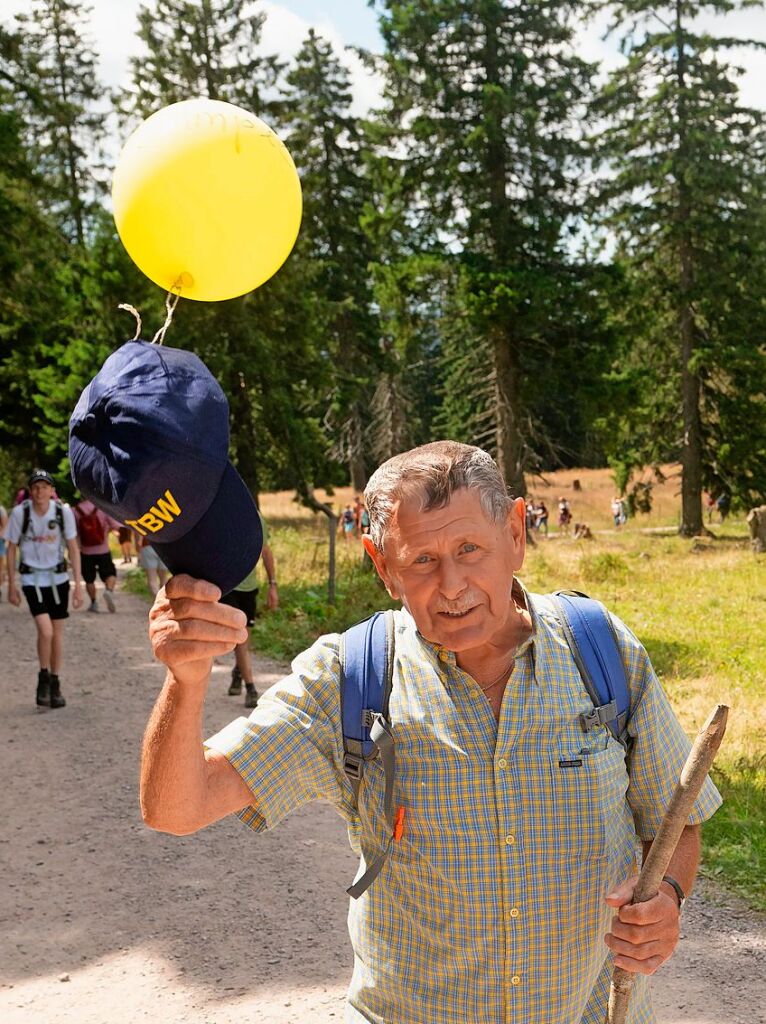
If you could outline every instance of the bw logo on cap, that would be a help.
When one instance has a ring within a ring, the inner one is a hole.
[[[254,568],[262,547],[262,527],[252,495],[228,459],[228,403],[218,383],[201,360],[190,352],[132,340],[112,354],[82,393],[70,421],[69,450],[73,481],[83,495],[104,511],[146,537],[172,573],[183,573],[215,583],[224,594],[235,588]]]

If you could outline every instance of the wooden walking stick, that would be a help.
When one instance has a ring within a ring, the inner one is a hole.
[[[729,709],[726,705],[717,705],[698,734],[684,766],[678,783],[640,873],[633,895],[633,904],[648,901],[658,893],[660,885],[697,798],[723,738]],[[626,1024],[629,1001],[636,974],[615,966],[611,985],[606,1024]]]

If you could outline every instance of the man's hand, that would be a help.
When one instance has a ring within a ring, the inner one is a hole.
[[[613,918],[611,931],[605,938],[605,942],[615,954],[615,965],[627,971],[651,975],[672,955],[679,937],[679,908],[676,896],[662,888],[654,898],[642,903],[632,904],[631,899],[639,876],[633,876],[605,898],[608,905],[619,909],[618,916]]]
[[[76,581],[74,585],[73,595],[72,599],[73,607],[76,609],[81,607],[83,602],[82,591],[82,587],[80,581]]]
[[[17,586],[14,584],[9,583],[8,588],[8,599],[11,604],[18,607],[21,603],[21,594]]]
[[[267,606],[270,611],[276,611],[279,607],[279,600],[278,591],[276,583],[271,583],[268,585],[267,602]]]
[[[235,646],[246,641],[248,637],[245,614],[237,609],[218,603],[221,593],[217,587],[207,582],[194,579],[187,575],[179,575],[172,578],[158,593],[150,613],[150,637],[155,657],[167,665],[174,677],[180,682],[195,684],[206,682],[211,670],[213,657],[231,652]]]

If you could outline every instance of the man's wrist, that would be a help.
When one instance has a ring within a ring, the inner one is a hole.
[[[268,583],[270,587],[276,587],[277,585],[277,580],[275,579],[270,579],[269,578]]]
[[[686,899],[686,895],[680,883],[675,879],[668,875],[664,875],[662,880],[671,890],[678,904],[679,915],[682,910]]]

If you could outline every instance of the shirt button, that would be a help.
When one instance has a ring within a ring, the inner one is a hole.
[[[505,843],[510,846],[514,845],[516,841],[514,834],[509,834],[505,836]]]
[[[508,763],[506,758],[500,758],[498,762],[498,766],[499,768],[504,769],[507,767]]]
[[[510,917],[514,919],[518,918],[520,913],[520,912],[517,907],[513,907],[510,911]]]
[[[514,975],[511,979],[511,983],[513,986],[517,986],[521,984],[521,979],[518,975]]]

